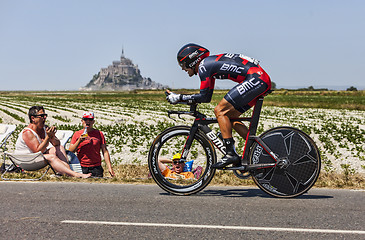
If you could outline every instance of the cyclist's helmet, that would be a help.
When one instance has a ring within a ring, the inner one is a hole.
[[[210,53],[209,50],[199,45],[191,43],[184,45],[178,52],[177,57],[178,62],[181,67],[185,66],[187,68],[194,68],[196,64],[198,64],[200,61],[209,56]]]

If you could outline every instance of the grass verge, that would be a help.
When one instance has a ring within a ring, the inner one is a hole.
[[[114,167],[116,175],[115,177],[111,178],[108,173],[104,174],[107,177],[102,178],[78,179],[64,176],[58,177],[53,176],[52,172],[46,175],[41,181],[52,182],[59,182],[63,181],[70,182],[105,183],[113,183],[118,184],[127,183],[154,184],[154,180],[148,177],[149,170],[147,165],[119,165]],[[365,175],[357,174],[322,173],[321,173],[314,187],[323,188],[348,189],[365,189]],[[240,186],[255,186],[254,182],[251,178],[245,179],[239,179],[230,171],[217,171],[210,185]],[[40,170],[42,171],[34,172],[14,173],[8,174],[9,177],[16,178],[35,178],[40,177],[44,170]]]

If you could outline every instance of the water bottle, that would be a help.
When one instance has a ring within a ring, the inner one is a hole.
[[[83,133],[83,134],[80,136],[84,138],[88,137],[87,128],[86,126]]]

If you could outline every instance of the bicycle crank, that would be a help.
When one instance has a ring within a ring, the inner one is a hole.
[[[265,163],[263,164],[251,164],[238,166],[230,167],[226,167],[221,169],[224,170],[228,170],[239,171],[246,172],[263,168],[272,167],[274,167],[278,164],[276,163]]]
[[[250,177],[251,175],[251,173],[249,172],[241,171],[237,170],[233,170],[234,175],[240,179],[246,179]]]

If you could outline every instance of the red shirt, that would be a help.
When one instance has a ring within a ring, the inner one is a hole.
[[[85,140],[80,143],[76,151],[78,159],[79,159],[81,166],[86,167],[93,167],[100,166],[101,164],[101,157],[100,153],[101,147],[102,144],[106,144],[104,136],[102,132],[96,129],[93,130],[89,132],[88,131],[88,136]],[[71,144],[75,144],[82,134],[83,134],[84,130],[82,129],[83,130],[76,131],[73,136],[71,140]]]

